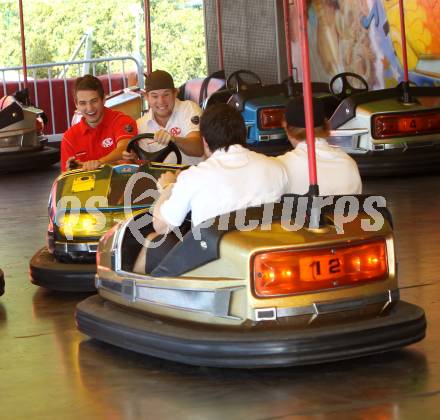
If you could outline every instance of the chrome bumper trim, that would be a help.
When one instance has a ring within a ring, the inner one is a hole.
[[[156,305],[188,311],[212,314],[214,316],[232,319],[242,319],[229,314],[229,310],[232,292],[242,288],[243,286],[219,289],[215,290],[175,289],[155,287],[137,284],[135,279],[128,279],[118,282],[102,279],[96,276],[95,284],[97,289],[101,288],[121,295],[127,302],[146,302]],[[308,306],[284,308],[256,308],[253,312],[253,321],[272,321],[280,318],[304,315],[310,315],[313,319],[320,315],[344,311],[359,310],[373,304],[382,304],[381,313],[392,303],[400,299],[399,289],[395,289],[371,296],[340,300],[316,302]]]
[[[60,253],[78,252],[95,253],[97,252],[98,242],[73,243],[59,242],[55,242],[55,252]]]
[[[137,284],[135,279],[125,279],[121,282],[115,282],[103,279],[96,276],[95,283],[97,289],[100,288],[122,295],[125,300],[129,302],[145,302],[164,307],[173,308],[186,311],[206,313],[219,317],[239,320],[240,318],[229,313],[230,304],[232,292],[243,287],[232,287],[213,290],[199,289],[175,289],[155,287]]]
[[[279,140],[287,138],[285,137],[287,136],[283,133],[279,133],[281,134],[261,134],[258,136],[258,140],[261,142],[275,140]]]
[[[265,320],[272,320],[285,317],[304,315],[311,315],[315,317],[320,315],[344,311],[357,310],[364,308],[368,305],[382,303],[383,305],[381,312],[393,302],[399,300],[400,294],[398,289],[393,290],[389,290],[386,292],[367,297],[363,297],[330,301],[317,302],[307,306],[290,308],[261,308],[255,309],[254,313],[256,321]],[[274,315],[270,317],[267,316],[261,317],[261,313],[265,311],[273,311]]]

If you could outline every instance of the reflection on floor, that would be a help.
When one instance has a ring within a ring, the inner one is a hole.
[[[56,168],[49,171],[10,176],[2,175],[0,182],[0,265],[6,276],[6,294],[0,298],[0,341],[2,348],[0,359],[1,418],[92,418],[131,419],[148,418],[171,419],[285,419],[289,418],[350,419],[438,419],[440,400],[440,365],[438,361],[440,309],[440,270],[437,265],[440,248],[440,235],[438,219],[440,203],[440,176],[367,180],[364,192],[385,196],[394,216],[402,299],[424,306],[427,315],[428,327],[426,339],[404,350],[360,359],[317,366],[256,371],[236,371],[185,366],[135,354],[88,339],[76,330],[72,314],[76,303],[89,295],[51,292],[31,285],[28,280],[28,262],[35,251],[44,243],[47,220],[46,206],[50,184],[58,172]]]

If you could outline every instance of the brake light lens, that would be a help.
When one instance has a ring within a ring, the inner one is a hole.
[[[276,108],[264,108],[259,111],[259,125],[261,130],[266,130],[282,128],[282,122],[284,117],[285,109],[284,107],[278,107]]]
[[[311,250],[290,250],[258,253],[253,260],[253,277],[255,294],[259,297],[279,296],[316,291],[382,280],[388,276],[388,266],[385,241],[381,240],[362,244]]]
[[[440,110],[424,112],[405,113],[382,115],[375,115],[372,119],[372,132],[373,138],[378,139],[393,137],[401,137],[415,135],[420,135],[436,133],[440,133]]]

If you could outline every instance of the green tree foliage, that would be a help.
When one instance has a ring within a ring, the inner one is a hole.
[[[91,0],[87,2],[79,2],[75,0],[24,0],[24,8],[25,32],[28,64],[36,64],[69,60],[84,33],[91,27],[93,31],[92,58],[132,55],[136,53],[136,37],[139,44],[143,61],[145,64],[145,37],[142,0]],[[206,75],[203,15],[201,8],[187,7],[191,2],[184,0],[151,0],[152,47],[153,69],[163,69],[169,71],[174,76],[176,83],[182,83],[189,78]],[[21,56],[18,0],[0,0],[0,37],[2,44],[0,51],[0,67],[10,67],[21,66]],[[139,13],[138,26],[136,29],[136,18],[134,13]],[[103,72],[103,68],[97,68],[98,73]],[[79,58],[84,56],[81,50]]]
[[[151,3],[151,20],[152,42],[153,69],[164,69],[172,73],[177,82],[181,83],[194,77],[206,75],[206,64],[204,35],[203,14],[202,10],[191,8],[184,8],[186,1],[170,1],[156,0]]]

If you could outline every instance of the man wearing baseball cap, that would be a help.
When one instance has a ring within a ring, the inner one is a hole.
[[[317,98],[313,98],[313,108],[315,143],[317,174],[320,195],[339,195],[360,194],[362,190],[362,183],[356,162],[345,152],[340,148],[328,145],[326,139],[329,135],[329,125],[325,115],[323,102]],[[305,114],[303,96],[292,98],[287,105],[285,115],[284,128],[291,144],[294,149],[277,158],[285,167],[288,178],[288,185],[286,193],[307,194],[309,187],[309,179],[305,121]]]
[[[200,106],[190,100],[180,101],[177,97],[178,90],[175,88],[173,78],[168,72],[161,70],[157,70],[146,76],[145,82],[146,98],[149,106],[149,110],[144,116],[137,120],[137,124],[139,133],[154,133],[154,140],[145,140],[141,141],[141,147],[150,152],[160,150],[172,141],[178,146],[182,153],[183,163],[188,164],[194,164],[200,162],[203,154],[203,145],[199,130],[199,123],[201,112]],[[128,154],[124,154],[124,157],[134,157]]]

